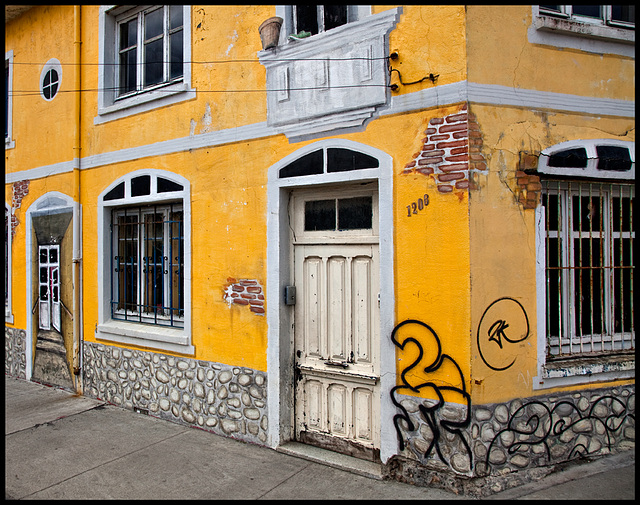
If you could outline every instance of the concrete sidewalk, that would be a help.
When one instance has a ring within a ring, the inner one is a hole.
[[[295,447],[286,453],[237,441],[200,430],[147,416],[57,389],[5,376],[5,498],[10,499],[293,499],[403,499],[442,500],[469,499],[439,489],[425,488],[363,476],[376,474],[356,464],[343,463],[338,457],[333,467],[316,461],[313,451],[295,455]],[[635,499],[635,451],[628,451],[591,462],[575,465],[539,481],[493,495],[489,499]]]

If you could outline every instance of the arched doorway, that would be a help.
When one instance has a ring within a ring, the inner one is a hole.
[[[385,393],[393,386],[394,361],[387,337],[393,328],[392,163],[390,155],[365,145],[340,139],[311,143],[270,168],[268,189],[267,320],[269,327],[268,371],[269,380],[270,443],[273,447],[295,440],[376,461],[386,445],[385,420],[391,412]]]

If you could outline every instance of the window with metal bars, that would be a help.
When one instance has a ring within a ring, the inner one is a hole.
[[[184,327],[184,233],[182,204],[169,204],[119,208],[112,210],[111,229],[112,248],[111,272],[111,314],[114,319],[176,327]]]
[[[633,224],[633,206],[635,189],[633,184],[598,182],[545,180],[543,184],[542,204],[544,209],[547,353],[548,360],[577,356],[595,355],[635,349],[633,278],[634,273],[633,254],[635,234]]]

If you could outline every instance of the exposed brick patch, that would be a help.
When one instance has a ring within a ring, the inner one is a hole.
[[[538,164],[538,160],[539,154],[520,152],[519,163],[516,173],[516,194],[519,202],[526,209],[535,209],[539,203],[542,187],[539,176],[524,172],[536,169]]]
[[[12,187],[12,198],[11,221],[12,237],[15,236],[15,230],[19,223],[14,211],[21,207],[21,203],[23,199],[29,193],[29,189],[30,180],[22,180],[14,183]]]
[[[233,304],[249,306],[251,311],[258,315],[265,315],[263,288],[257,280],[243,279],[237,280],[234,278],[229,277],[225,289],[224,299],[229,305]]]
[[[467,190],[476,188],[473,182],[472,172],[487,172],[487,163],[482,152],[482,135],[474,114],[466,110],[468,104],[464,104],[460,110],[447,116],[431,119],[425,133],[422,150],[413,156],[413,160],[405,165],[402,174],[419,173],[434,177],[439,193],[449,193],[458,190]]]

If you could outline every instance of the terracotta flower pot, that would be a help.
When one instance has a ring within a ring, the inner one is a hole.
[[[260,25],[258,29],[261,39],[263,50],[270,49],[276,47],[278,43],[281,26],[283,22],[283,19],[279,17],[273,17],[266,20]]]

